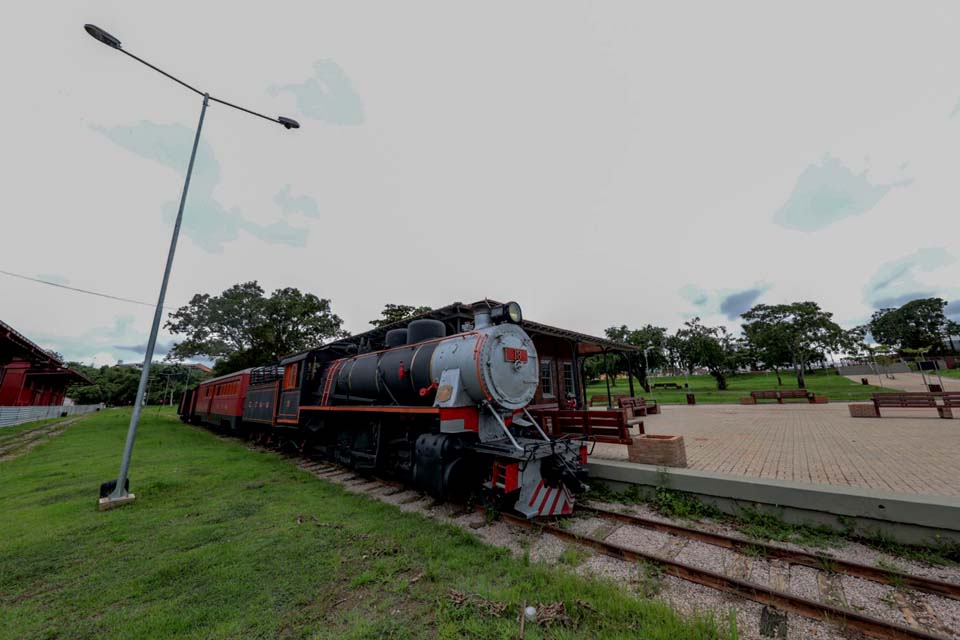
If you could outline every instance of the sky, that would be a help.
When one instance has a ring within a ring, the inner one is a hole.
[[[739,314],[754,304],[815,300],[846,327],[865,322],[874,309],[933,294],[951,301],[950,313],[960,320],[960,3],[709,3],[403,2],[158,3],[72,1],[19,4],[5,16],[17,24],[0,42],[5,91],[0,131],[5,206],[0,229],[0,270],[145,302],[141,305],[87,295],[0,274],[0,319],[71,360],[98,364],[142,360],[201,103],[199,97],[86,35],[83,23],[95,23],[118,37],[126,49],[219,98],[302,122],[295,132],[213,103],[207,112],[166,303],[173,310],[199,292],[215,294],[236,283],[255,279],[267,290],[290,286],[328,298],[350,332],[364,331],[386,303],[436,306],[485,298],[519,301],[529,319],[598,335],[612,324],[678,326],[693,316],[736,329]],[[177,340],[163,332],[158,354]]]

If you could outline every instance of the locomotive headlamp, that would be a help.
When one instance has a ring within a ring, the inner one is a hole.
[[[522,313],[519,304],[515,302],[510,302],[493,308],[490,313],[492,324],[498,324],[508,322],[514,324],[522,324]]]

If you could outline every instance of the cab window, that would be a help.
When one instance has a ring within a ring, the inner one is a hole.
[[[287,366],[284,373],[284,389],[294,389],[298,387],[298,383],[299,363],[294,363]]]

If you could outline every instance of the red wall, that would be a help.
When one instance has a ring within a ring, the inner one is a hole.
[[[42,375],[34,376],[30,374],[30,363],[16,362],[3,367],[0,376],[0,406],[49,406],[62,404],[65,390],[66,382]]]

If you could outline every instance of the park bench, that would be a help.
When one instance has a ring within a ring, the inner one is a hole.
[[[807,401],[812,404],[822,404],[828,401],[826,396],[817,396],[811,392],[805,389],[788,389],[786,390],[773,390],[751,391],[749,397],[745,397],[741,399],[741,404],[757,404],[759,400],[776,400],[777,403],[783,404],[784,400],[795,399],[802,399]]]
[[[765,390],[763,391],[751,391],[750,394],[754,404],[761,400],[774,400],[781,404],[779,392],[774,390]]]
[[[618,406],[624,412],[628,427],[638,426],[640,434],[644,433],[642,418],[647,415],[647,409],[642,398],[627,398],[618,398]]]
[[[654,383],[650,386],[655,389],[668,389],[681,390],[683,387],[679,383],[673,382],[661,382],[659,383]]]
[[[780,398],[780,403],[788,399],[802,399],[812,403],[813,399],[813,394],[805,389],[793,389],[789,390],[779,390]]]
[[[960,406],[960,394],[945,394],[914,392],[893,393],[889,392],[873,394],[872,398],[877,417],[881,417],[881,408],[890,408],[912,409],[929,408],[936,409],[940,418],[952,418],[952,406]],[[943,397],[943,405],[937,402],[938,396]]]
[[[591,395],[588,406],[592,407],[595,406],[608,406],[608,396],[604,395]]]
[[[633,417],[643,417],[649,415],[660,414],[660,405],[654,400],[648,401],[641,397],[630,397],[626,396],[617,398],[619,408],[628,411],[628,416]]]
[[[599,411],[575,410],[535,410],[530,413],[541,425],[545,432],[553,438],[570,437],[581,438],[596,442],[628,445],[632,443],[626,412],[621,410]],[[638,426],[640,433],[644,433],[642,420]]]
[[[943,407],[940,413],[940,418],[953,418],[952,408],[956,408],[960,409],[960,392],[944,392],[941,396],[943,400]]]

